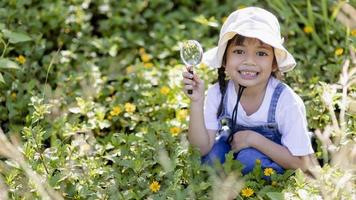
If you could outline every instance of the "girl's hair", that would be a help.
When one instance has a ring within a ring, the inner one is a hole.
[[[226,62],[226,52],[229,46],[233,44],[234,45],[242,45],[246,37],[241,35],[236,34],[233,38],[228,41],[225,50],[222,61],[222,65],[219,69],[218,67],[218,80],[221,96],[221,98],[217,114],[217,117],[219,117],[222,111],[224,98],[226,92],[228,80],[226,80],[225,68]],[[276,67],[274,71],[272,71],[272,76],[280,80],[283,78],[283,75],[280,70]],[[274,55],[273,62],[272,66],[277,66],[277,61],[276,60],[275,56]],[[260,41],[261,43],[263,42],[261,41]]]

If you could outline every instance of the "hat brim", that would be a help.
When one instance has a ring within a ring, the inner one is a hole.
[[[281,72],[286,72],[291,70],[295,67],[296,63],[292,55],[286,50],[281,41],[277,41],[271,34],[265,31],[257,30],[252,30],[254,31],[249,30],[248,32],[244,31],[244,26],[235,31],[227,32],[220,38],[218,46],[211,49],[205,52],[203,56],[202,62],[207,65],[213,68],[220,68],[222,64],[222,58],[226,48],[227,42],[237,34],[247,37],[256,38],[269,45],[274,48],[275,55],[277,62],[278,67]]]

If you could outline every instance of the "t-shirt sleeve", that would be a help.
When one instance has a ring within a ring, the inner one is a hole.
[[[278,128],[282,136],[281,141],[283,146],[288,148],[292,155],[297,156],[305,156],[314,153],[311,142],[310,134],[307,127],[307,122],[306,115],[305,106],[302,100],[298,95],[293,92],[288,88],[285,94],[282,93],[277,108],[277,112],[276,119],[278,123]]]
[[[205,99],[204,110],[204,115],[205,125],[207,129],[212,130],[218,130],[219,126],[217,118],[217,113],[220,102],[221,95],[219,89],[218,84],[215,84],[209,88]]]

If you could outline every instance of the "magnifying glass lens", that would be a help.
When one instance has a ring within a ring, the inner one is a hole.
[[[184,41],[181,45],[180,51],[180,55],[181,59],[186,66],[190,67],[188,71],[192,74],[193,74],[193,69],[191,68],[197,65],[201,62],[203,54],[203,50],[199,42],[195,40],[186,40],[188,41]],[[188,94],[192,94],[192,90],[188,90]]]

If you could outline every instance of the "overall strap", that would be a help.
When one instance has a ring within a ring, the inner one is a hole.
[[[282,92],[285,87],[285,83],[284,85],[282,82],[280,82],[275,89],[271,100],[269,109],[268,114],[268,123],[275,123],[275,114],[278,101],[279,98]]]

